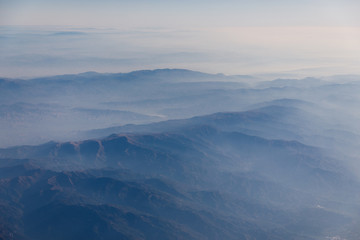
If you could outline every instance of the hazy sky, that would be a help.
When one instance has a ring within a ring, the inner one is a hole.
[[[360,26],[360,1],[354,0],[248,0],[185,0],[181,1],[165,0],[105,0],[99,1],[89,0],[0,0],[1,24],[33,25],[109,26],[116,27],[164,27],[168,28],[181,27],[213,27],[258,26]]]
[[[328,75],[338,73],[359,73],[360,41],[360,1],[354,0],[271,0],[234,1],[194,0],[173,1],[157,0],[150,1],[140,0],[125,1],[105,0],[101,1],[89,0],[72,1],[68,0],[0,0],[0,50],[1,76],[30,76],[78,72],[94,70],[115,72],[149,68],[178,67],[210,72],[223,72],[229,74],[254,74],[279,72]],[[55,34],[63,31],[78,31],[82,34],[72,35]]]

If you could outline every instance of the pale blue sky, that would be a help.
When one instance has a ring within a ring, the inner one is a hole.
[[[97,1],[93,0],[61,0],[0,0],[0,25],[60,25],[85,26],[140,27],[163,27],[167,28],[178,27],[209,27],[218,26],[222,27],[247,26],[360,26],[360,1],[354,0],[300,0],[296,1],[288,0],[224,0],[220,1],[210,0],[185,0],[181,1],[161,0],[122,0],[118,1],[112,0]]]

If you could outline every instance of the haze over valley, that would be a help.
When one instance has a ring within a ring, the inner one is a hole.
[[[146,1],[20,0],[0,1],[0,240],[113,240],[117,239],[146,240],[180,239],[189,240],[360,240],[360,32],[360,3],[352,0],[320,0],[288,1],[280,0],[166,1],[162,0]]]
[[[1,143],[2,235],[4,239],[47,239],[56,236],[60,239],[72,239],[80,235],[98,239],[124,238],[129,239],[205,239],[248,239],[323,239],[340,236],[344,239],[358,239],[357,231],[359,204],[359,158],[358,93],[360,86],[356,76],[337,76],[325,78],[281,79],[266,81],[251,76],[210,74],[181,69],[161,69],[112,74],[88,73],[21,80],[1,79],[1,103]],[[75,223],[79,228],[70,228]]]

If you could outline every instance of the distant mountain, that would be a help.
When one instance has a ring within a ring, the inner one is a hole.
[[[162,69],[158,70],[147,70],[125,73],[105,74],[90,72],[74,75],[65,75],[22,80],[3,79],[0,83],[0,127],[3,133],[0,137],[0,146],[11,146],[21,144],[34,144],[43,143],[52,139],[61,140],[77,139],[76,131],[107,127],[130,123],[136,124],[153,122],[181,116],[186,116],[194,114],[193,109],[184,115],[184,111],[173,111],[176,107],[183,108],[197,101],[205,102],[212,98],[218,99],[223,97],[212,94],[219,89],[230,89],[245,86],[244,82],[238,81],[239,77],[234,77],[217,74],[213,75],[188,70],[176,69]]]
[[[276,79],[271,81],[267,81],[261,82],[257,84],[257,87],[262,88],[276,87],[280,87],[283,88],[283,87],[310,88],[322,86],[327,84],[329,83],[325,81],[320,79],[307,77],[309,78],[301,79]]]
[[[302,132],[299,132],[296,126],[304,126],[303,131],[309,132],[312,131],[311,126],[306,129],[306,120],[311,118],[311,114],[296,106],[303,107],[297,104],[306,104],[305,102],[289,100],[277,100],[277,101],[255,105],[263,107],[241,112],[221,112],[203,116],[199,116],[188,119],[175,120],[171,120],[148,124],[138,125],[133,124],[121,126],[102,129],[97,129],[84,132],[82,138],[90,138],[103,137],[115,133],[150,133],[175,130],[180,130],[189,126],[198,125],[208,125],[226,131],[237,131],[261,137],[273,139],[303,140]],[[311,124],[315,125],[315,121]]]
[[[188,118],[201,115],[207,115],[219,112],[236,112],[255,109],[272,105],[287,107],[294,107],[311,113],[314,119],[323,118],[320,126],[316,122],[316,126],[306,125],[321,130],[330,129],[345,130],[349,132],[356,132],[356,118],[352,122],[345,120],[354,118],[354,112],[359,102],[358,93],[360,85],[354,81],[337,82],[311,78],[297,80],[286,79],[262,82],[249,76],[228,76],[221,74],[209,74],[182,69],[159,69],[138,71],[127,73],[102,73],[90,72],[74,75],[51,76],[26,80],[4,79],[0,80],[0,129],[3,133],[0,137],[0,146],[5,147],[23,144],[37,144],[44,143],[50,140],[67,141],[83,137],[78,135],[78,131],[85,131],[95,129],[100,129],[129,124],[145,124],[157,121]],[[334,119],[332,115],[334,107],[339,114]],[[323,146],[324,140],[319,139],[319,145]],[[295,101],[306,102],[306,104],[296,104]],[[249,134],[256,135],[255,128]],[[296,122],[304,120],[303,115]],[[299,136],[293,140],[303,140]],[[309,140],[313,136],[304,136]],[[322,133],[315,132],[319,137]]]

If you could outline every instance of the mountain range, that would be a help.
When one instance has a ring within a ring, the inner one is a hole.
[[[359,99],[356,94],[360,85],[354,80],[341,82],[309,78],[301,80],[284,79],[267,82],[248,76],[213,75],[190,71],[165,69],[152,71],[141,71],[125,74],[108,74],[90,73],[25,80],[1,79],[0,116],[5,134],[1,136],[0,163],[0,239],[244,239],[248,240],[277,239],[330,239],[355,240],[359,238],[360,185],[357,164],[359,132],[357,126],[356,104]]]

